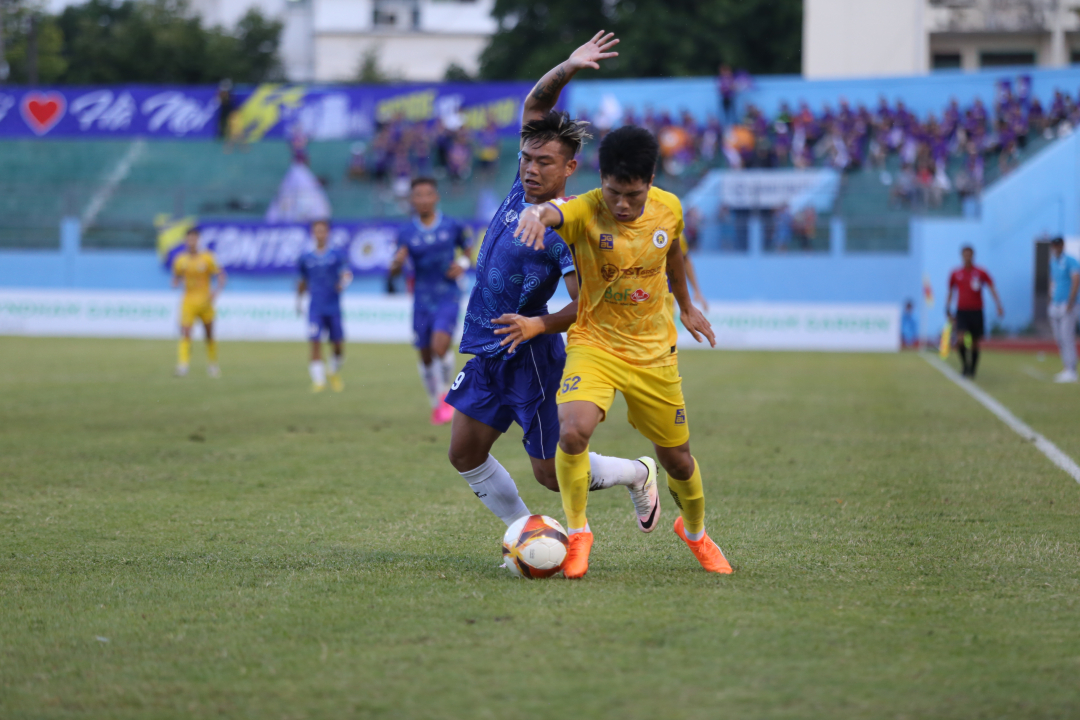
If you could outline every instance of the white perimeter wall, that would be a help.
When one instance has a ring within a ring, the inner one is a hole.
[[[742,303],[711,303],[707,314],[717,337],[718,349],[849,351],[889,352],[899,350],[899,305],[892,304]],[[172,338],[177,336],[180,293],[68,290],[0,289],[0,335]],[[297,315],[293,293],[224,293],[217,304],[216,335],[225,340],[281,340],[302,342],[306,336],[306,315]],[[411,298],[354,295],[343,298],[343,318],[347,342],[412,342]],[[680,327],[679,348],[684,350],[710,347],[698,343]]]

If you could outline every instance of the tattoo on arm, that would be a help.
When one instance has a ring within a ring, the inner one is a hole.
[[[543,77],[531,94],[538,103],[547,103],[552,102],[567,82],[567,72],[561,65],[554,70],[555,77],[549,82],[544,82]]]

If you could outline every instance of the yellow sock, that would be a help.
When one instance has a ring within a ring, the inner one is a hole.
[[[588,449],[577,455],[566,454],[560,447],[556,452],[556,471],[560,492],[569,530],[583,529],[587,526],[586,511],[590,481],[590,459]]]
[[[190,363],[191,345],[191,341],[185,338],[180,340],[178,352],[178,363],[185,366]]]
[[[211,364],[216,364],[218,358],[216,341],[211,340],[206,342],[208,359]]]
[[[682,515],[685,531],[692,535],[704,531],[704,497],[699,463],[694,458],[694,472],[688,480],[677,480],[668,475],[668,488]]]

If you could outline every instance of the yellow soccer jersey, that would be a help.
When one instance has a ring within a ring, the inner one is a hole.
[[[210,251],[202,251],[193,255],[184,251],[176,256],[173,265],[173,275],[182,277],[184,281],[185,297],[190,298],[205,297],[209,295],[211,278],[221,272],[214,256]]]
[[[666,300],[669,294],[666,259],[672,242],[679,243],[683,230],[682,208],[677,196],[652,186],[641,217],[629,223],[618,223],[605,205],[600,188],[579,197],[557,200],[552,203],[562,214],[562,223],[556,230],[572,249],[581,286],[577,319],[568,334],[568,346],[578,344],[602,349],[637,367],[660,367],[677,364],[675,347],[677,334],[671,306]]]

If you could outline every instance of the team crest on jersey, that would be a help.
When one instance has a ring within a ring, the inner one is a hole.
[[[669,240],[669,236],[666,230],[660,229],[654,232],[652,240],[654,245],[661,250],[666,247]]]
[[[606,282],[610,282],[616,279],[620,274],[620,270],[616,265],[606,264],[601,267],[601,273],[603,278]]]
[[[674,421],[676,425],[682,425],[686,423],[685,409],[680,408],[676,410],[675,417],[675,421]]]
[[[630,299],[636,303],[640,303],[645,301],[649,299],[652,295],[640,288],[630,295]]]
[[[607,250],[609,251],[614,249],[613,234],[601,234],[599,237],[599,248],[602,250]]]
[[[515,223],[518,219],[518,213],[512,209],[510,209],[505,213],[504,218],[504,223],[509,226]]]

